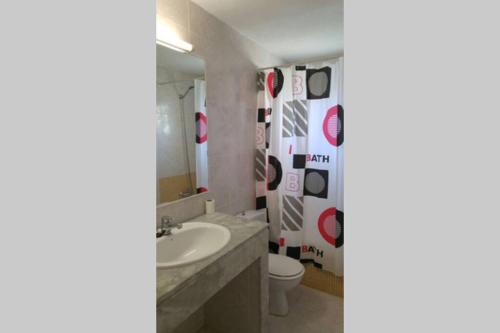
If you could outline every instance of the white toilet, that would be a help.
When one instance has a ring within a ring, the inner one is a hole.
[[[269,312],[274,315],[285,316],[288,314],[288,303],[286,295],[286,292],[297,286],[301,281],[305,271],[304,267],[299,261],[289,257],[270,253],[269,256]],[[263,210],[249,210],[239,214],[236,216],[250,220],[259,220],[266,223],[266,212],[264,208]]]

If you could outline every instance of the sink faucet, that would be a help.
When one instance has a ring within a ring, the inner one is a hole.
[[[172,234],[171,230],[174,228],[181,229],[183,224],[179,222],[175,223],[174,223],[172,218],[168,216],[163,216],[162,218],[161,216],[161,221],[160,228],[157,229],[156,236],[158,238],[165,235],[167,236]]]

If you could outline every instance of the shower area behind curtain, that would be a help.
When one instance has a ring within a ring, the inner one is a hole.
[[[316,267],[333,273],[337,276],[343,276],[343,106],[343,58],[304,65],[270,69],[258,73],[258,106],[256,144],[256,177],[257,209],[267,208],[268,220],[270,227],[270,251],[308,262],[313,262]]]
[[[207,191],[208,186],[207,135],[206,86],[206,82],[202,79],[187,79],[175,80],[175,75],[164,69],[158,69],[161,76],[161,82],[157,82],[157,108],[156,112],[157,118],[156,138],[157,158],[157,204],[173,201],[193,194]]]

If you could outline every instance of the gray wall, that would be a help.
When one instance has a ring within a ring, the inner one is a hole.
[[[255,137],[257,98],[255,81],[257,68],[284,64],[283,60],[273,56],[252,41],[246,38],[196,5],[187,0],[159,0],[157,4],[157,18],[177,31],[180,37],[194,45],[194,53],[204,58],[206,66],[208,128],[209,190],[216,201],[216,211],[233,214],[243,210],[255,208],[255,178],[254,174],[255,152]]]

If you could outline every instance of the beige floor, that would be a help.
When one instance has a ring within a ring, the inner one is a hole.
[[[269,321],[269,333],[343,333],[343,298],[326,293],[301,285],[298,287],[288,293],[289,309],[289,314],[285,317],[270,316]]]
[[[288,293],[289,309],[289,314],[285,317],[269,316],[269,333],[343,333],[343,298],[310,288],[300,284],[298,287]],[[196,333],[216,333],[205,328]],[[229,333],[238,333],[236,332],[226,332]]]

